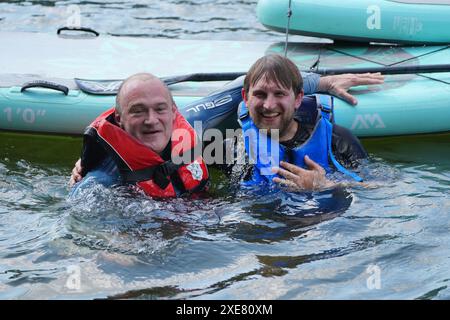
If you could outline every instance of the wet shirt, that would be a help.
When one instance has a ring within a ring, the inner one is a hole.
[[[366,158],[367,154],[365,150],[358,139],[347,129],[338,125],[334,124],[332,134],[332,151],[337,161],[347,168],[356,167],[359,160]],[[288,149],[292,149],[305,143],[311,135],[311,134],[315,126],[311,125],[299,124],[297,131],[292,139],[280,143]]]

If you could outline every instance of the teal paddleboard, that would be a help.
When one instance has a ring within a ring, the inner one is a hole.
[[[74,78],[84,78],[97,80],[122,79],[135,72],[148,71],[160,76],[168,76],[204,72],[221,74],[225,72],[245,72],[256,59],[266,54],[284,52],[284,43],[216,41],[193,41],[132,38],[124,37],[101,37],[93,39],[63,39],[51,34],[0,33],[0,37],[5,45],[0,52],[1,69],[0,78],[0,130],[79,135],[97,115],[114,105],[114,95],[102,95],[86,93],[75,83]],[[446,132],[450,131],[450,73],[430,73],[386,76],[384,85],[355,87],[352,91],[360,102],[357,107],[335,98],[335,120],[361,137],[375,137]],[[289,43],[288,55],[303,71],[315,66],[321,68],[412,66],[440,64],[450,61],[450,49],[446,46],[425,46],[413,47],[370,45],[341,45],[321,43]],[[226,82],[184,82],[169,86],[181,111],[204,120],[206,113],[217,114],[221,112],[220,107],[230,102],[228,97],[207,101],[199,99],[223,88]],[[24,84],[32,80],[47,80],[68,88],[67,95],[61,91],[43,88],[31,88],[22,90]],[[235,117],[228,117],[225,126],[236,127]],[[232,93],[232,100],[236,101],[240,88]]]
[[[446,0],[318,0],[291,0],[290,33],[309,36],[345,40],[372,42],[406,43],[411,44],[435,44],[450,43],[450,1]],[[257,15],[260,22],[269,29],[285,32],[288,21],[287,14],[290,0],[259,0],[257,7]]]
[[[73,79],[78,78],[95,80],[122,79],[139,72],[150,72],[159,77],[199,73],[216,72],[220,73],[246,71],[258,57],[263,56],[269,44],[264,42],[207,41],[156,39],[102,36],[98,37],[58,36],[54,34],[15,32],[0,32],[2,47],[0,51],[0,130],[79,135],[92,120],[101,113],[114,105],[115,97],[111,95],[92,95],[81,91]],[[223,87],[225,82],[184,82],[170,86],[176,102],[180,109]],[[31,88],[21,91],[25,83],[42,80],[49,81],[69,88],[67,95],[60,91],[42,88]],[[212,107],[208,105],[198,107],[199,110]]]
[[[393,75],[385,76],[385,84],[377,86],[364,86],[356,87],[350,92],[357,97],[359,104],[355,107],[350,105],[339,99],[335,99],[335,122],[348,128],[356,135],[362,137],[370,137],[445,132],[450,131],[450,72],[440,73]],[[320,44],[289,43],[288,56],[302,69],[307,69],[314,65],[320,68],[327,69],[347,67],[352,68],[402,66],[416,66],[431,65],[450,61],[450,48],[446,46],[428,46],[412,47],[373,45],[368,46]],[[271,46],[266,52],[284,53],[284,43],[279,43]]]

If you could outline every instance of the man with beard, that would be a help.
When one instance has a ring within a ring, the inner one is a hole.
[[[296,190],[319,190],[330,187],[334,184],[326,178],[326,173],[337,170],[352,177],[359,182],[363,180],[359,177],[345,168],[354,166],[361,159],[368,156],[358,140],[348,129],[332,124],[329,118],[331,107],[331,101],[317,101],[315,96],[304,96],[302,77],[296,65],[289,59],[279,55],[269,55],[261,58],[255,62],[247,73],[242,91],[243,101],[239,114],[243,132],[242,140],[244,144],[247,157],[252,164],[251,171],[246,173],[245,179],[247,184],[273,183],[285,185]]]

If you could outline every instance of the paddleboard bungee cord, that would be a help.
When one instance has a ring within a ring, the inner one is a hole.
[[[288,45],[288,41],[290,25],[290,21],[292,14],[291,5],[291,1],[293,0],[289,0],[287,15],[287,24],[286,31],[285,48],[285,52],[284,56],[287,57]]]

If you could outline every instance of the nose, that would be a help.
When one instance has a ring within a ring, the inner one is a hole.
[[[144,124],[150,125],[154,125],[154,124],[158,123],[158,119],[156,115],[156,112],[151,109],[149,109],[146,118],[144,120]]]
[[[263,108],[267,110],[271,110],[275,108],[276,106],[276,100],[274,95],[272,94],[268,94],[264,102],[263,107]]]

